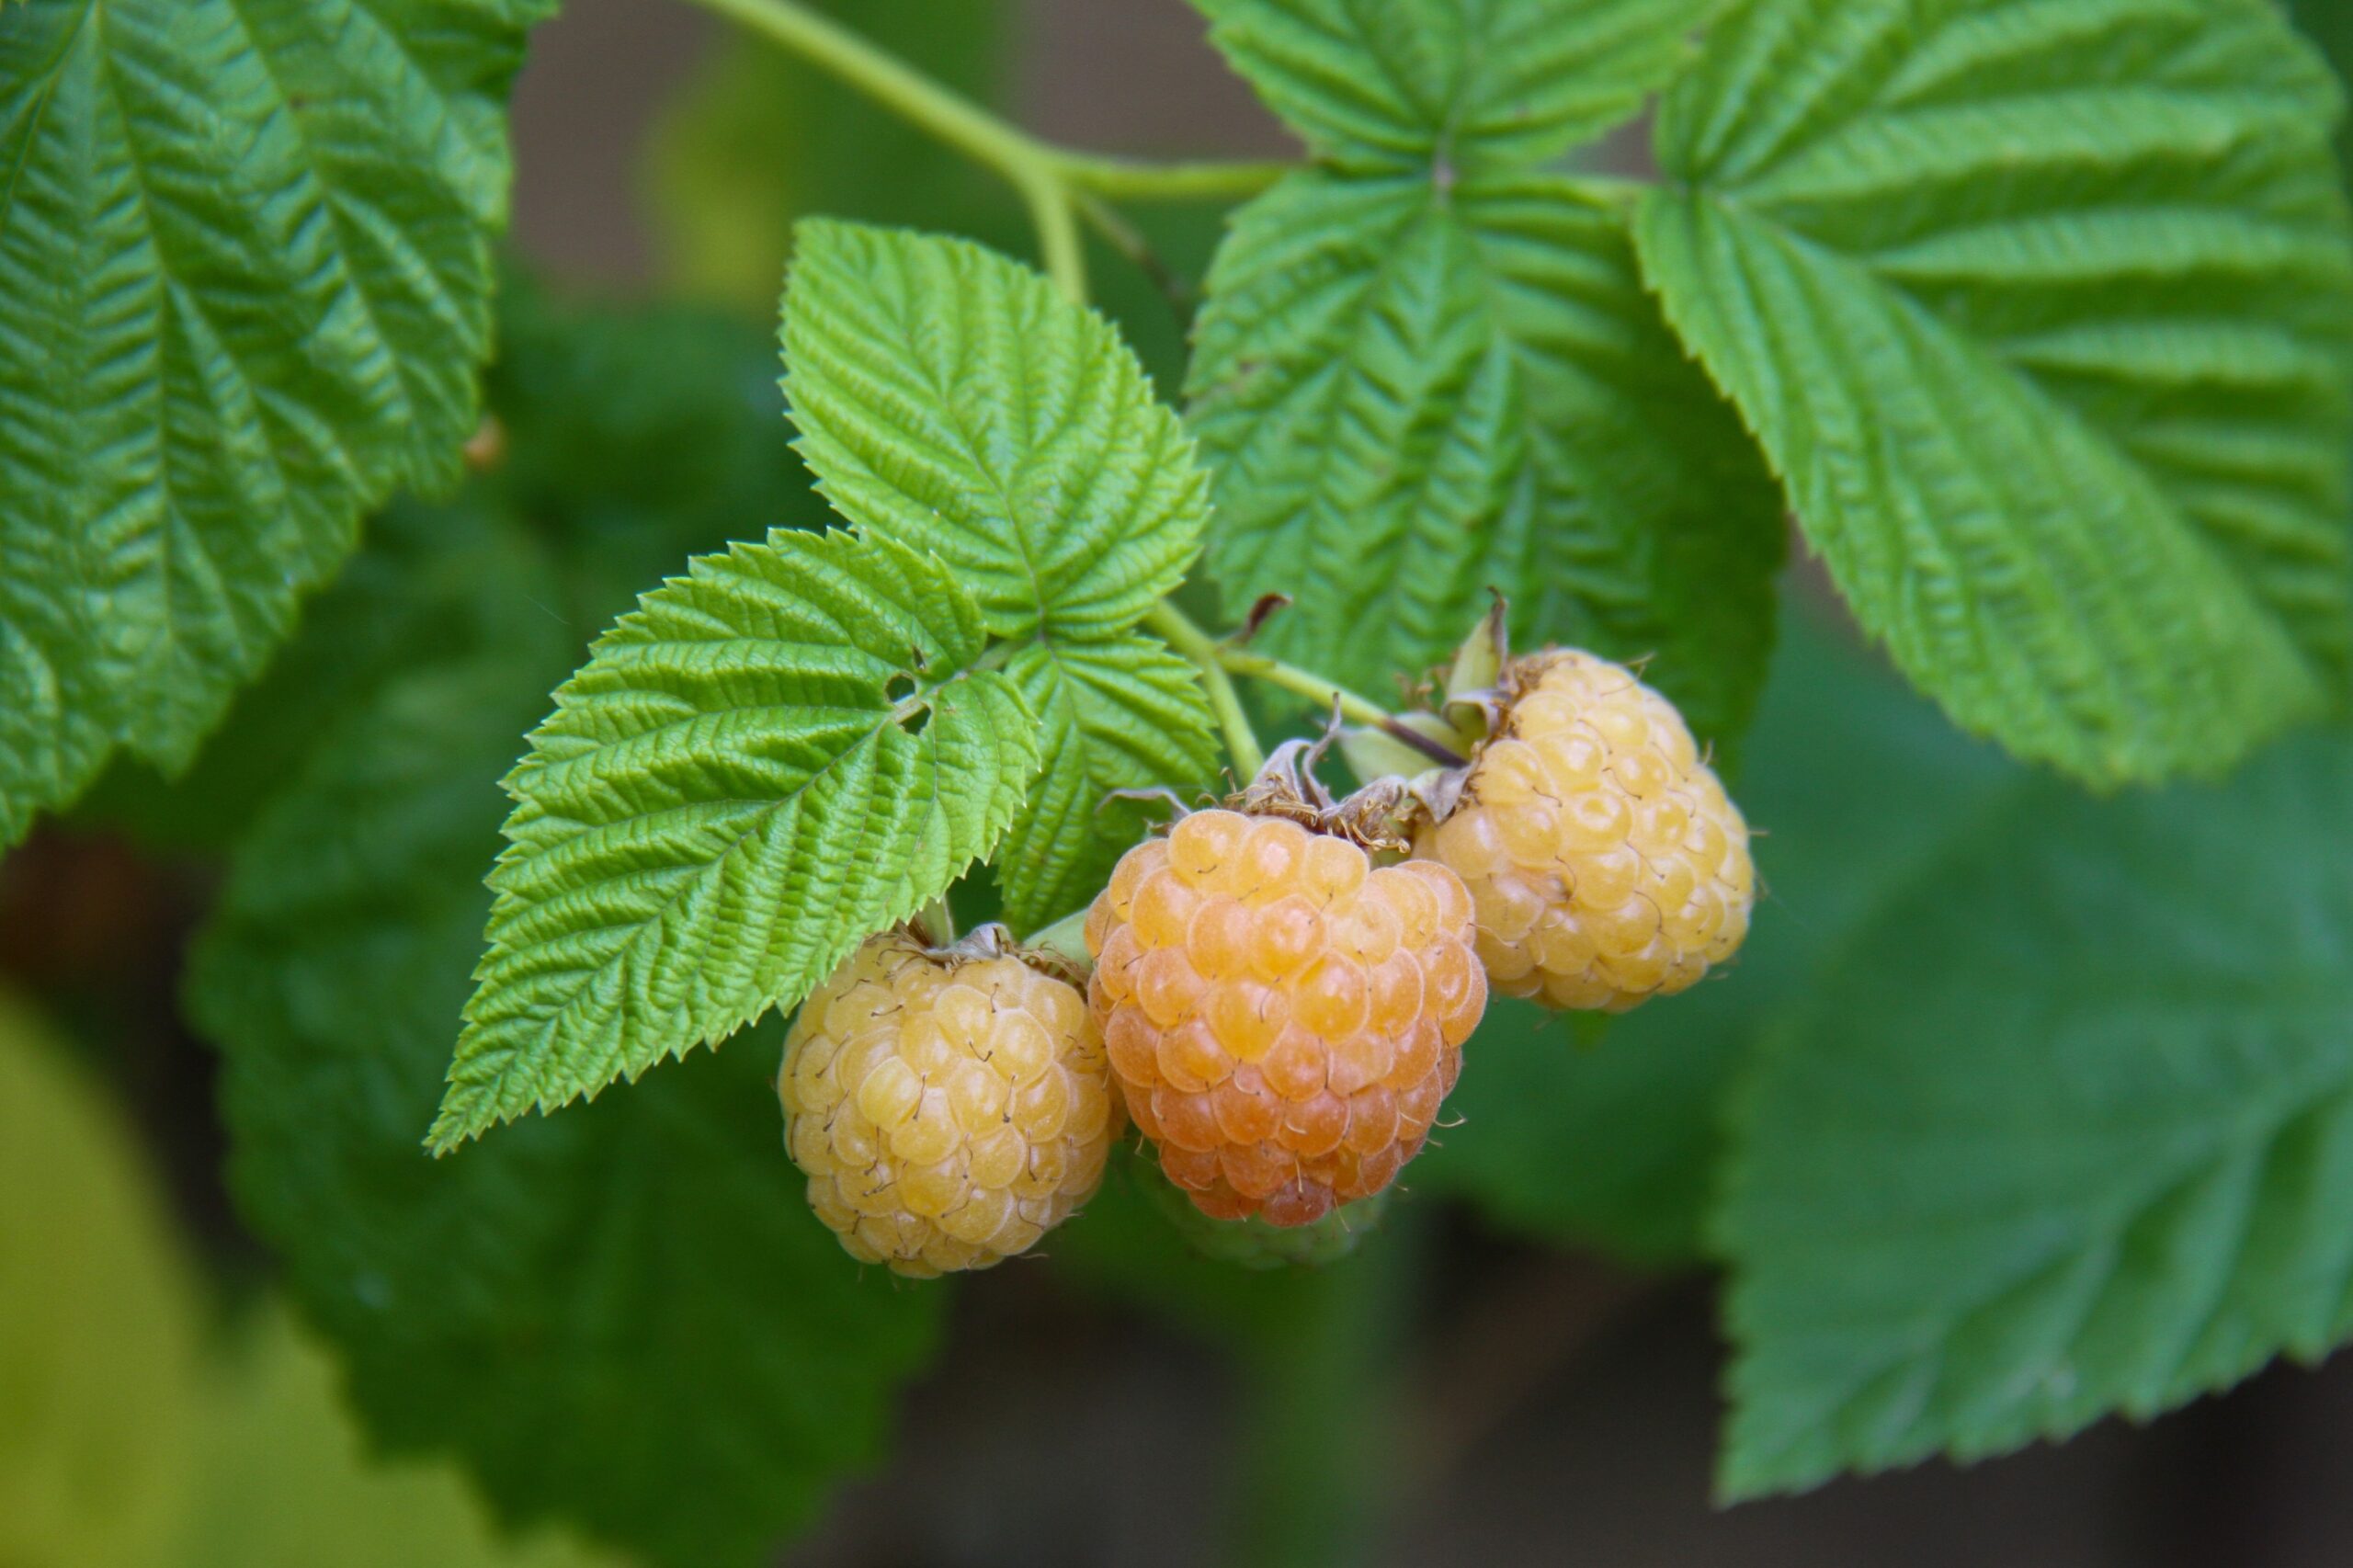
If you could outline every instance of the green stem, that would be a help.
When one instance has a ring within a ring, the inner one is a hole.
[[[1086,302],[1089,294],[1084,252],[1080,241],[1071,192],[1058,183],[1024,175],[1015,181],[1028,205],[1038,236],[1045,271],[1064,295],[1079,305]]]
[[[1310,699],[1326,715],[1336,703],[1343,718],[1353,723],[1386,729],[1393,725],[1393,714],[1315,673],[1227,642],[1217,645],[1217,657],[1223,667],[1231,673],[1256,679]]]
[[[1406,1204],[1393,1209],[1388,1225],[1347,1262],[1298,1277],[1283,1311],[1260,1324],[1241,1346],[1248,1390],[1236,1511],[1231,1522],[1230,1561],[1238,1568],[1347,1568],[1374,1558],[1399,1494],[1397,1467],[1402,1393],[1397,1369],[1409,1345],[1424,1246],[1421,1222]]]
[[[1242,199],[1260,193],[1301,165],[1279,161],[1195,161],[1157,164],[1053,150],[1051,153],[1062,179],[1070,185],[1112,199],[1174,202]]]
[[[924,74],[799,0],[699,0],[709,9],[729,17],[844,81],[1007,180],[1023,197],[1037,229],[1044,268],[1074,300],[1086,298],[1084,254],[1079,240],[1075,198],[1084,195],[1173,201],[1241,198],[1263,189],[1287,170],[1279,164],[1199,162],[1155,165],[1072,152],[1043,142]]]
[[[1217,716],[1233,765],[1244,780],[1255,776],[1264,765],[1265,756],[1223,664],[1221,645],[1172,603],[1164,598],[1146,614],[1143,621],[1199,670],[1208,699]]]
[[[706,7],[733,19],[837,77],[979,162],[1018,182],[1024,174],[1053,178],[1051,154],[1040,144],[973,103],[927,77],[852,31],[797,0],[699,0]]]

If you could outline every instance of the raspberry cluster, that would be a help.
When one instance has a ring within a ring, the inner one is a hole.
[[[1257,1214],[1278,1227],[1312,1224],[1340,1204],[1381,1191],[1420,1147],[1460,1070],[1460,1048],[1483,1013],[1487,984],[1472,949],[1471,900],[1452,870],[1427,860],[1375,869],[1358,844],[1282,817],[1217,809],[1197,812],[1125,854],[1086,920],[1086,944],[1097,960],[1088,996],[1131,1119],[1157,1149],[1163,1171],[1205,1215],[1229,1221]]]
[[[787,1145],[808,1178],[809,1202],[853,1256],[917,1278],[990,1266],[1028,1248],[1097,1190],[1120,1117],[1101,1040],[1077,988],[1013,955],[931,951],[903,932],[870,938],[804,1004],[788,1038],[778,1088],[787,1114]]]
[[[1674,706],[1622,666],[1581,652],[1562,649],[1519,659],[1505,672],[1503,721],[1472,762],[1455,809],[1439,824],[1421,828],[1415,852],[1459,873],[1475,903],[1478,954],[1498,989],[1560,1007],[1625,1011],[1651,997],[1683,991],[1737,949],[1747,929],[1756,884],[1746,826]]]

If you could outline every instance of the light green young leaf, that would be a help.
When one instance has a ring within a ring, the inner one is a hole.
[[[505,211],[507,168],[502,98],[540,0],[33,0],[0,9],[0,844],[20,837],[34,812],[72,801],[118,747],[175,769],[291,627],[298,604],[352,549],[358,516],[399,484],[443,478],[476,419],[475,369],[490,346],[491,241]]]
[[[897,1389],[932,1347],[940,1298],[860,1277],[811,1213],[779,1142],[772,1029],[676,1065],[631,1093],[515,1128],[451,1161],[422,1158],[415,1135],[434,1111],[492,899],[478,875],[499,844],[500,778],[549,691],[638,574],[584,548],[606,521],[665,532],[664,513],[608,517],[607,494],[539,490],[526,528],[483,506],[405,512],[404,559],[445,560],[416,585],[470,585],[485,604],[324,727],[240,848],[223,897],[193,957],[189,1001],[199,1028],[224,1051],[223,1096],[240,1211],[285,1264],[289,1290],[347,1358],[351,1392],[379,1446],[400,1454],[456,1450],[509,1527],[562,1518],[675,1568],[750,1568],[813,1511],[833,1481],[878,1457]],[[342,629],[312,619],[292,653]]]
[[[2055,785],[2033,789],[1877,911],[1868,930],[1763,1058],[1744,1102],[1718,1233],[1733,1271],[1727,1317],[1737,1352],[1722,1487],[1734,1497],[1808,1485],[1843,1470],[1879,1470],[1941,1452],[1966,1460],[2074,1432],[2112,1411],[2141,1419],[2244,1378],[2278,1353],[2313,1359],[2353,1334],[2353,742],[2334,733],[2268,754],[2230,786],[2097,804]]]
[[[1508,592],[1518,638],[1569,640],[1617,657],[1656,655],[1649,669],[1708,738],[1725,740],[1744,722],[1765,669],[1781,533],[1778,497],[1729,410],[1679,352],[1641,285],[1621,217],[1551,175],[1493,176],[1445,188],[1420,177],[1344,177],[1295,175],[1242,213],[1212,271],[1190,380],[1193,420],[1217,466],[1219,511],[1211,560],[1232,603],[1279,591],[1295,601],[1261,632],[1262,644],[1373,692],[1443,657],[1486,608],[1490,586]]]
[[[2344,458],[2353,428],[2345,375],[2353,267],[2328,137],[2339,103],[2325,72],[2263,0],[2120,0],[1989,9],[1967,0],[1752,0],[1721,26],[1662,110],[1657,144],[1672,183],[1646,198],[1638,226],[1643,263],[1678,331],[1739,404],[1781,473],[1807,530],[1859,615],[1961,724],[2098,783],[2223,769],[2281,724],[2320,710],[2344,685],[2352,637]]]
[[[1195,0],[1212,21],[1211,40],[1323,160],[1352,171],[1458,170],[1495,163],[1536,165],[1628,119],[1686,59],[1689,38],[1717,0]]]
[[[1040,748],[1053,763],[1040,777],[1005,842],[995,868],[1007,921],[1024,932],[1080,908],[1100,890],[1118,857],[1142,838],[1147,812],[1135,802],[1108,799],[1112,790],[1167,786],[1182,790],[1212,783],[1220,756],[1213,724],[1195,668],[1149,636],[1131,632],[1112,641],[1087,643],[1036,642],[1022,647],[1006,667],[1041,728]]]
[[[13,998],[0,995],[0,1563],[86,1568],[162,1568],[191,1489],[199,1307],[194,1281],[174,1244],[162,1202],[125,1128],[30,1014]]]
[[[852,521],[939,555],[972,588],[993,634],[1095,638],[1123,631],[1177,584],[1198,549],[1209,487],[1181,422],[1158,401],[1135,358],[1103,317],[1063,298],[1042,275],[969,242],[815,220],[802,224],[782,312],[787,392],[803,456],[833,504]]]
[[[1006,676],[979,664],[987,642],[977,606],[942,562],[875,535],[784,533],[695,561],[598,642],[506,784],[517,803],[491,883],[498,896],[431,1145],[443,1152],[504,1119],[563,1105],[801,999],[867,935],[914,913],[997,844],[1041,761],[1035,722]]]

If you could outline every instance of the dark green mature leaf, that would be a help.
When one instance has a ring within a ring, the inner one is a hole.
[[[1213,21],[1211,40],[1322,159],[1345,168],[1395,172],[1540,163],[1626,119],[1684,62],[1689,38],[1717,0],[1196,0]]]
[[[787,392],[802,453],[828,498],[851,521],[936,552],[970,585],[994,634],[1094,638],[1123,631],[1177,584],[1198,550],[1210,487],[1180,421],[1158,401],[1135,358],[1103,317],[1063,298],[1041,274],[968,242],[814,220],[802,224],[782,316]]]
[[[1002,836],[1040,761],[1034,722],[1011,680],[979,663],[986,644],[979,608],[941,562],[875,535],[776,533],[766,541],[697,559],[599,640],[506,784],[517,803],[495,869],[489,941],[430,1142],[439,1152],[532,1108],[550,1109],[733,1032],[770,1007],[791,1007],[863,938],[934,899]]]
[[[1497,1001],[1467,1051],[1468,1067],[1447,1108],[1463,1122],[1413,1166],[1413,1186],[1466,1196],[1510,1227],[1565,1242],[1600,1244],[1647,1264],[1685,1263],[1698,1258],[1718,1162],[1723,1093],[1764,1030],[1798,999],[1872,904],[1987,810],[2018,775],[1998,752],[1961,736],[1939,714],[1818,618],[1791,606],[1734,791],[1761,835],[1755,845],[1766,894],[1737,960],[1702,987],[1611,1021],[1597,1044],[1581,1043],[1566,1021],[1526,1005]]]
[[[1219,511],[1211,560],[1232,603],[1279,591],[1295,601],[1262,632],[1263,645],[1376,692],[1450,651],[1499,587],[1511,594],[1516,635],[1572,641],[1618,657],[1656,654],[1650,672],[1711,739],[1737,733],[1763,680],[1780,540],[1779,500],[1731,414],[1678,351],[1642,288],[1620,215],[1553,176],[1499,175],[1448,187],[1420,176],[1349,177],[1296,175],[1243,212],[1212,272],[1190,381],[1194,422],[1217,465]]]
[[[1152,638],[1131,634],[1099,642],[1036,642],[1021,648],[1006,667],[1042,728],[1040,749],[1052,763],[1039,779],[999,854],[995,872],[1005,898],[1005,917],[1019,930],[1032,930],[1082,906],[1100,891],[1119,856],[1142,837],[1147,812],[1137,802],[1108,800],[1111,790],[1172,787],[1180,790],[1210,784],[1217,774],[1218,744],[1194,667]]]
[[[2314,1358],[2353,1333],[2353,743],[2336,733],[2268,754],[2231,786],[2096,805],[2054,786],[2032,790],[1888,903],[1761,1062],[1744,1106],[1720,1232],[1735,1273],[1727,1314],[1738,1352],[1722,1485],[1734,1496],[1809,1484],[1843,1469],[1882,1469],[1941,1451],[1965,1460],[2071,1433],[2111,1411],[2143,1417],[2241,1379],[2278,1353]]]
[[[1970,0],[1751,0],[1715,32],[1702,63],[1669,95],[1658,129],[1660,157],[1675,182],[1646,198],[1638,227],[1644,265],[1677,327],[1740,405],[1781,473],[1808,531],[1861,619],[1962,725],[2098,783],[2219,770],[2287,722],[2316,712],[2343,687],[2353,645],[2344,454],[2353,431],[2344,366],[2353,307],[2353,259],[2327,138],[2339,105],[2333,83],[2264,0],[2188,6],[2154,0],[1989,9]]]
[[[415,1140],[436,1104],[490,903],[478,874],[499,842],[499,778],[555,682],[641,574],[601,547],[609,499],[590,489],[567,498],[536,489],[529,531],[488,506],[396,512],[369,546],[419,563],[415,594],[459,597],[442,636],[322,730],[241,850],[225,898],[197,949],[189,998],[200,1027],[224,1049],[233,1182],[244,1213],[285,1261],[290,1290],[350,1358],[353,1392],[378,1438],[399,1450],[457,1449],[510,1523],[559,1515],[678,1568],[754,1563],[812,1511],[827,1483],[878,1455],[896,1384],[927,1355],[938,1299],[858,1277],[808,1210],[779,1142],[772,1035],[743,1040],[572,1114],[522,1125],[453,1161],[423,1159]],[[290,658],[339,636],[324,600]],[[641,512],[639,528],[678,550],[673,517]],[[563,463],[517,449],[517,467]]]
[[[474,369],[489,347],[492,234],[504,217],[507,170],[502,98],[540,0],[30,0],[0,11],[0,844],[20,836],[33,814],[77,796],[117,747],[176,769],[291,627],[299,597],[326,577],[354,545],[357,517],[399,483],[445,478],[475,419]]]
[[[520,275],[509,275],[499,304],[498,356],[485,377],[485,397],[505,432],[505,459],[472,481],[474,497],[494,509],[543,520],[559,517],[565,556],[601,583],[650,583],[687,555],[721,548],[749,518],[821,528],[830,516],[790,448],[773,369],[772,338],[759,327],[695,310],[585,311],[552,299]],[[146,767],[117,762],[77,811],[173,848],[224,851],[314,744],[320,727],[410,663],[435,654],[464,599],[447,574],[476,570],[404,521],[405,508],[392,523],[370,527],[370,543],[304,611],[304,622],[333,627],[334,636],[300,635],[233,706],[188,772],[170,783]],[[585,607],[570,600],[527,607],[526,614],[576,621]]]
[[[2353,11],[2334,0],[2289,0],[2288,12],[2300,28],[2318,44],[2342,85],[2353,70]],[[2353,123],[2340,118],[2336,142],[2340,162],[2353,156]]]

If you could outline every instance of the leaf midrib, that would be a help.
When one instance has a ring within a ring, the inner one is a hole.
[[[654,912],[631,923],[615,923],[614,930],[626,924],[638,935],[659,926],[683,898],[716,868],[727,863],[781,811],[796,802],[850,758],[874,746],[881,735],[951,687],[978,674],[973,661],[943,680],[922,689],[890,709],[876,710],[876,722],[785,794],[767,801],[742,831],[699,866],[692,868]],[[548,1041],[593,980],[606,973],[635,945],[636,936],[619,943],[594,965],[576,971],[578,979],[546,1013],[526,1040],[507,1048],[507,1062],[486,1084],[478,1080],[474,1099],[485,1095],[503,1102],[510,1077],[524,1065],[536,1065],[545,1057]],[[938,812],[937,739],[926,742],[933,754],[931,811]],[[467,1134],[487,1125],[470,1113],[466,1119]],[[493,956],[518,951],[494,938]],[[476,1025],[471,1001],[468,1007],[469,1034]],[[525,1051],[531,1052],[527,1063],[521,1060]]]

